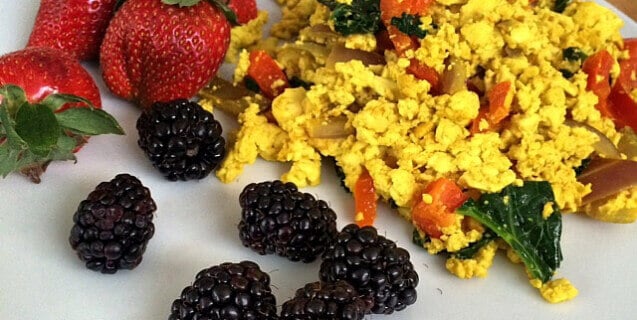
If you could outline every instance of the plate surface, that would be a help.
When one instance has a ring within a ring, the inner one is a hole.
[[[254,260],[271,275],[274,292],[280,304],[292,296],[296,288],[317,279],[319,263],[305,264],[293,263],[277,256],[260,256],[241,245],[236,227],[239,213],[238,194],[250,182],[277,179],[286,167],[282,165],[260,161],[248,167],[236,183],[222,184],[214,175],[197,182],[173,183],[161,178],[137,146],[135,124],[140,111],[130,104],[112,96],[105,87],[94,64],[86,64],[101,88],[104,108],[115,116],[127,132],[126,136],[95,136],[78,155],[78,163],[54,163],[48,169],[41,184],[35,186],[19,175],[11,175],[0,182],[0,319],[121,320],[166,319],[172,302],[201,269],[227,261]],[[581,292],[578,298],[565,304],[549,305],[530,287],[522,268],[511,264],[499,254],[486,279],[461,280],[444,270],[444,258],[429,255],[411,243],[411,227],[385,207],[381,207],[377,224],[379,231],[409,250],[420,277],[417,303],[404,311],[390,316],[369,315],[368,319],[562,319],[634,319],[637,309],[635,298],[637,294],[637,224],[619,225],[600,223],[575,214],[565,216],[562,246],[565,258],[557,276],[569,278]],[[67,242],[73,214],[79,203],[100,181],[107,181],[120,172],[135,174],[150,190],[159,207],[155,217],[156,233],[150,242],[141,265],[133,271],[121,271],[114,275],[104,275],[87,270],[77,258]],[[0,54],[20,49],[26,44],[39,2],[35,0],[0,1]],[[319,187],[302,189],[328,201],[339,216],[339,228],[350,222],[353,203],[351,196],[342,191],[330,168],[323,171],[323,182]],[[621,14],[626,23],[623,35],[637,37],[637,24]],[[236,127],[232,119],[216,114],[223,124],[225,135]],[[260,9],[275,8],[274,0],[258,0]],[[279,12],[273,9],[271,19],[278,19]]]

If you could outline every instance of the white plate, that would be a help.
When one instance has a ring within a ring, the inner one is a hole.
[[[39,185],[30,184],[21,176],[13,174],[0,182],[0,319],[120,320],[166,319],[172,302],[202,268],[228,261],[255,260],[271,275],[279,304],[291,297],[297,288],[317,278],[319,263],[305,264],[291,262],[276,256],[259,256],[241,245],[236,227],[239,215],[238,194],[248,182],[279,178],[285,166],[261,161],[248,167],[237,182],[222,185],[213,175],[203,181],[175,183],[162,179],[136,145],[137,134],[134,125],[140,110],[114,97],[104,87],[95,65],[88,65],[102,91],[104,108],[119,120],[129,135],[94,137],[78,155],[79,161],[51,164]],[[486,279],[460,280],[444,270],[444,258],[428,255],[411,243],[411,227],[383,206],[376,224],[380,231],[409,250],[420,277],[417,304],[391,316],[373,315],[369,319],[599,319],[634,319],[637,314],[637,250],[637,225],[616,225],[597,222],[582,216],[571,215],[565,216],[562,246],[565,257],[558,275],[569,278],[581,292],[574,301],[556,305],[547,304],[529,284],[522,268],[511,264],[502,255],[498,256]],[[68,237],[75,208],[99,182],[109,180],[119,172],[133,173],[150,188],[158,206],[155,222],[157,232],[150,242],[141,265],[133,271],[121,271],[114,275],[104,275],[87,270],[69,246]],[[25,46],[37,10],[38,0],[0,1],[0,54],[16,50]],[[326,168],[321,186],[303,189],[328,201],[339,216],[339,228],[351,221],[352,197],[341,190],[331,168]],[[626,22],[624,36],[637,36],[637,24],[622,15]],[[236,127],[230,119],[217,114],[224,124],[224,134]],[[274,1],[259,1],[261,8],[274,8]]]

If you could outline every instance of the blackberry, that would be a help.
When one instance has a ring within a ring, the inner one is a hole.
[[[79,258],[85,262],[87,268],[109,274],[115,273],[120,269],[132,269],[139,265],[148,242],[154,234],[153,214],[156,209],[156,205],[148,189],[135,177],[128,174],[120,174],[108,182],[102,182],[80,204],[73,217],[74,225],[71,230],[69,241]]]
[[[367,313],[369,313],[371,306],[371,299],[359,296],[354,287],[345,281],[338,281],[334,283],[315,282],[306,284],[304,288],[298,289],[294,298],[284,303],[282,307],[281,320],[329,320],[333,319],[348,320],[362,320]]]
[[[243,245],[252,249],[262,255],[274,253],[286,257],[292,261],[312,262],[322,253],[337,234],[336,223],[336,214],[329,207],[325,201],[315,199],[311,194],[300,192],[293,183],[284,183],[277,180],[251,184],[245,187],[241,194],[239,199],[242,210],[242,218],[238,226]]]
[[[361,295],[370,297],[373,301],[372,313],[381,314],[389,314],[393,312],[402,310],[416,301],[417,295],[415,288],[418,283],[419,279],[410,260],[410,254],[404,249],[399,247],[392,241],[378,234],[375,228],[370,226],[360,228],[354,224],[350,224],[341,231],[323,255],[323,259],[320,269],[320,280],[328,282],[344,280],[352,284]]]
[[[192,180],[205,178],[219,164],[225,155],[225,139],[221,136],[222,127],[212,114],[204,110],[199,104],[183,99],[179,99],[168,102],[156,102],[148,109],[144,111],[138,119],[136,125],[139,135],[138,144],[148,157],[154,166],[169,180]]]
[[[239,263],[225,263],[202,270],[197,275],[193,284],[183,289],[180,298],[175,300],[172,305],[169,320],[271,320],[278,319],[276,311],[276,298],[271,292],[269,276],[261,270],[256,263],[249,261],[244,261]]]

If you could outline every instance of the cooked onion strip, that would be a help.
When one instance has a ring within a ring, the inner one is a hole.
[[[607,158],[614,159],[621,159],[621,155],[619,151],[612,141],[601,132],[595,128],[589,125],[579,122],[573,120],[567,119],[565,122],[565,124],[571,127],[580,127],[584,128],[598,136],[599,140],[593,146],[595,150],[598,154],[602,155]]]
[[[385,57],[378,53],[366,51],[357,49],[349,49],[342,45],[336,44],[332,49],[329,55],[326,60],[326,66],[330,67],[339,62],[347,62],[353,60],[358,60],[362,62],[365,66],[374,65],[382,65],[386,64]]]
[[[444,71],[442,75],[441,83],[441,87],[442,93],[450,94],[454,94],[460,91],[467,89],[467,73],[465,68],[463,64],[457,59],[451,58],[449,62]]]
[[[628,160],[610,159],[597,158],[592,160],[589,165],[582,174],[578,176],[578,181],[584,184],[591,184],[592,192],[583,198],[583,204],[585,205],[594,201],[608,197],[626,189],[637,186],[637,162]]]
[[[308,132],[308,136],[312,138],[333,139],[340,138],[344,138],[353,133],[353,128],[347,126],[347,117],[343,115],[338,117],[327,119],[329,120],[321,120],[317,119],[309,123]]]
[[[269,108],[270,102],[266,99],[257,95],[242,85],[234,85],[230,82],[219,77],[215,77],[206,87],[199,91],[198,96],[213,101],[214,107],[235,117],[236,117],[247,108],[250,104],[252,102],[259,104],[262,110]]]

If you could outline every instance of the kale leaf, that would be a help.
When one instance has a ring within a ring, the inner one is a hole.
[[[337,2],[333,0],[317,0],[331,9],[331,18],[334,22],[334,27],[336,31],[343,35],[375,33],[379,30],[380,24],[380,0],[353,0],[350,5]]]
[[[563,50],[563,55],[564,59],[565,59],[572,62],[580,61],[584,61],[588,56],[587,54],[583,52],[580,48],[576,47],[569,47]]]
[[[479,240],[471,244],[467,247],[460,250],[454,253],[454,256],[459,259],[469,259],[473,258],[478,251],[484,247],[489,243],[497,238],[497,235],[491,230],[487,229]]]
[[[559,13],[563,13],[568,5],[573,1],[571,0],[556,0],[555,3],[553,10],[554,11]]]
[[[421,234],[416,227],[413,229],[412,238],[412,242],[416,245],[420,247],[424,247],[425,244],[430,240],[428,236],[425,234]]]
[[[405,13],[403,13],[401,17],[393,17],[391,20],[391,24],[397,27],[399,31],[400,31],[410,36],[415,36],[421,39],[427,35],[427,31],[421,28],[421,22],[419,16]]]
[[[555,203],[554,196],[550,183],[543,181],[529,182],[521,186],[508,186],[499,193],[484,194],[476,201],[470,199],[458,209],[458,213],[474,218],[493,231],[510,245],[522,260],[533,277],[539,279],[543,282],[547,282],[559,266],[563,258],[560,245],[562,225],[561,215]],[[546,220],[542,214],[546,203],[552,203],[554,212]]]
[[[314,84],[315,83],[307,82],[303,80],[297,76],[293,76],[293,77],[289,79],[289,84],[291,88],[296,88],[301,87],[305,89],[305,90],[309,90]]]

